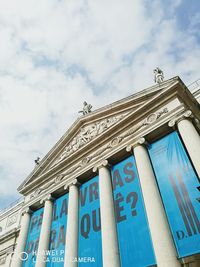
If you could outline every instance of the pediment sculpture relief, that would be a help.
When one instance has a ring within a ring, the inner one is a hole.
[[[125,113],[99,121],[92,124],[88,125],[82,127],[79,132],[65,148],[61,155],[59,157],[54,163],[53,165],[54,165],[61,161],[65,158],[73,153],[82,147],[89,142],[102,133],[121,119],[124,118],[127,113],[127,112]]]

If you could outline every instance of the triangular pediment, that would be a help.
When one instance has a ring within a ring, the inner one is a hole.
[[[162,83],[162,85],[156,85],[147,89],[116,102],[99,109],[77,119],[67,131],[49,152],[39,163],[32,172],[27,178],[20,186],[18,189],[20,191],[27,186],[34,180],[50,170],[57,168],[65,161],[69,159],[86,148],[89,143],[94,142],[98,142],[98,138],[102,137],[105,134],[115,125],[119,123],[136,110],[152,99],[163,90],[165,89],[175,82],[177,82],[177,77],[169,80]]]

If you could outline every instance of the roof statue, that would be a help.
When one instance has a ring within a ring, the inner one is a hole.
[[[159,83],[158,84],[162,83],[164,79],[164,75],[162,70],[161,69],[157,67],[153,72],[154,72],[154,79],[155,83]]]
[[[38,157],[34,160],[36,165],[39,165],[40,161],[40,157]]]
[[[80,111],[78,112],[81,113],[84,115],[89,114],[87,113],[91,113],[92,105],[87,103],[85,100],[83,103],[83,109]]]

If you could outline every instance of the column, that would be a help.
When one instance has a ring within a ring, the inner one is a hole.
[[[65,253],[65,258],[64,267],[77,267],[78,263],[73,261],[73,259],[78,257],[78,227],[79,223],[78,219],[79,213],[79,190],[78,188],[79,184],[76,178],[72,183],[72,184],[65,186],[64,189],[69,189],[68,211],[67,228],[66,232]]]
[[[139,178],[145,206],[151,234],[154,250],[158,267],[180,267],[181,265],[177,259],[176,252],[173,242],[169,227],[160,195],[157,187],[156,180],[150,161],[148,153],[145,147],[144,148],[145,139],[141,138],[138,143],[133,150],[135,157]]]
[[[116,222],[115,220],[114,205],[112,187],[110,171],[108,166],[108,162],[106,159],[102,164],[94,168],[96,172],[98,168],[99,176],[99,186],[100,208],[101,223],[102,241],[102,245],[103,263],[103,267],[120,267],[120,263],[118,243],[117,237]]]
[[[29,228],[30,220],[32,211],[28,208],[23,211],[22,212],[21,224],[19,236],[17,241],[17,245],[15,250],[14,255],[12,259],[12,262],[11,266],[16,267],[21,267],[23,262],[21,259],[22,259],[26,256],[23,254],[25,250],[27,237]]]
[[[45,267],[46,265],[46,252],[49,248],[50,234],[52,217],[53,209],[53,200],[50,194],[48,196],[41,200],[41,203],[45,203],[44,206],[44,210],[42,223],[39,241],[38,249],[37,254],[36,263],[35,267]]]
[[[189,110],[185,112],[182,119],[178,121],[177,120],[177,124],[178,130],[181,136],[189,155],[197,173],[200,179],[200,138],[199,133],[198,133],[189,117],[193,116],[192,115],[192,112]]]

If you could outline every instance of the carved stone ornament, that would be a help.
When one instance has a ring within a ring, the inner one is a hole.
[[[40,201],[41,205],[42,204],[46,201],[50,201],[48,200],[53,201],[54,199],[51,194],[47,194],[47,195],[43,197]]]
[[[4,256],[0,258],[0,265],[2,265],[6,263],[6,256]]]
[[[187,110],[183,115],[186,119],[187,118],[193,117],[193,115],[191,110]]]
[[[102,133],[117,122],[123,118],[124,118],[127,113],[125,113],[113,117],[107,118],[98,122],[94,123],[90,125],[87,125],[81,128],[79,132],[65,148],[63,152],[60,156],[55,162],[54,165],[61,161],[65,158],[73,153],[82,147],[89,142]]]
[[[161,84],[159,83],[163,82],[164,78],[164,76],[163,71],[159,68],[157,67],[158,68],[154,69],[153,73],[154,71],[154,79],[155,83]]]
[[[17,222],[17,220],[18,214],[14,214],[16,215],[12,215],[11,217],[8,217],[6,227],[10,227],[12,225]]]
[[[35,198],[40,195],[43,191],[49,189],[52,185],[53,184],[50,185],[48,184],[42,187],[37,188],[32,194],[31,192],[30,199]],[[55,181],[54,182],[55,184]]]
[[[175,127],[176,123],[176,120],[171,120],[168,122],[168,126],[172,128]]]
[[[126,150],[127,152],[131,152],[132,150],[132,145],[130,144],[126,146]]]
[[[54,181],[55,181],[55,184],[59,183],[60,182],[61,182],[64,177],[64,174],[61,174],[57,175]]]
[[[181,116],[173,118],[173,119],[168,122],[168,126],[174,128],[175,128],[177,123],[184,119],[194,118],[194,116],[191,110],[188,110],[184,112]]]
[[[110,143],[111,147],[115,147],[116,146],[121,142],[121,138],[119,137],[115,137],[117,138],[112,139]]]
[[[135,144],[130,144],[126,146],[126,151],[128,152],[132,152],[132,151],[134,148],[135,147],[139,145],[147,145],[148,144],[145,138],[144,137],[140,137],[142,138],[139,138]]]
[[[26,207],[22,209],[21,214],[22,216],[27,213],[31,214],[34,212],[29,208],[31,207]]]
[[[91,113],[92,109],[92,105],[87,103],[85,100],[83,103],[83,109],[80,111],[78,112],[81,113],[84,115],[88,115],[87,114]]]
[[[104,160],[98,164],[95,166],[94,165],[93,172],[95,172],[96,173],[100,168],[105,167],[109,168],[110,166],[109,162],[107,161],[109,160]]]
[[[39,196],[42,191],[40,188],[37,188],[30,196],[30,198],[34,198],[38,196],[38,194]]]
[[[169,109],[165,108],[164,109],[158,112],[152,113],[149,115],[147,117],[144,121],[144,125],[148,125],[155,122],[156,120],[164,114],[168,112],[168,110]]]
[[[74,179],[70,184],[66,184],[64,187],[64,190],[69,190],[70,186],[74,186],[78,187],[82,184],[76,179]]]

